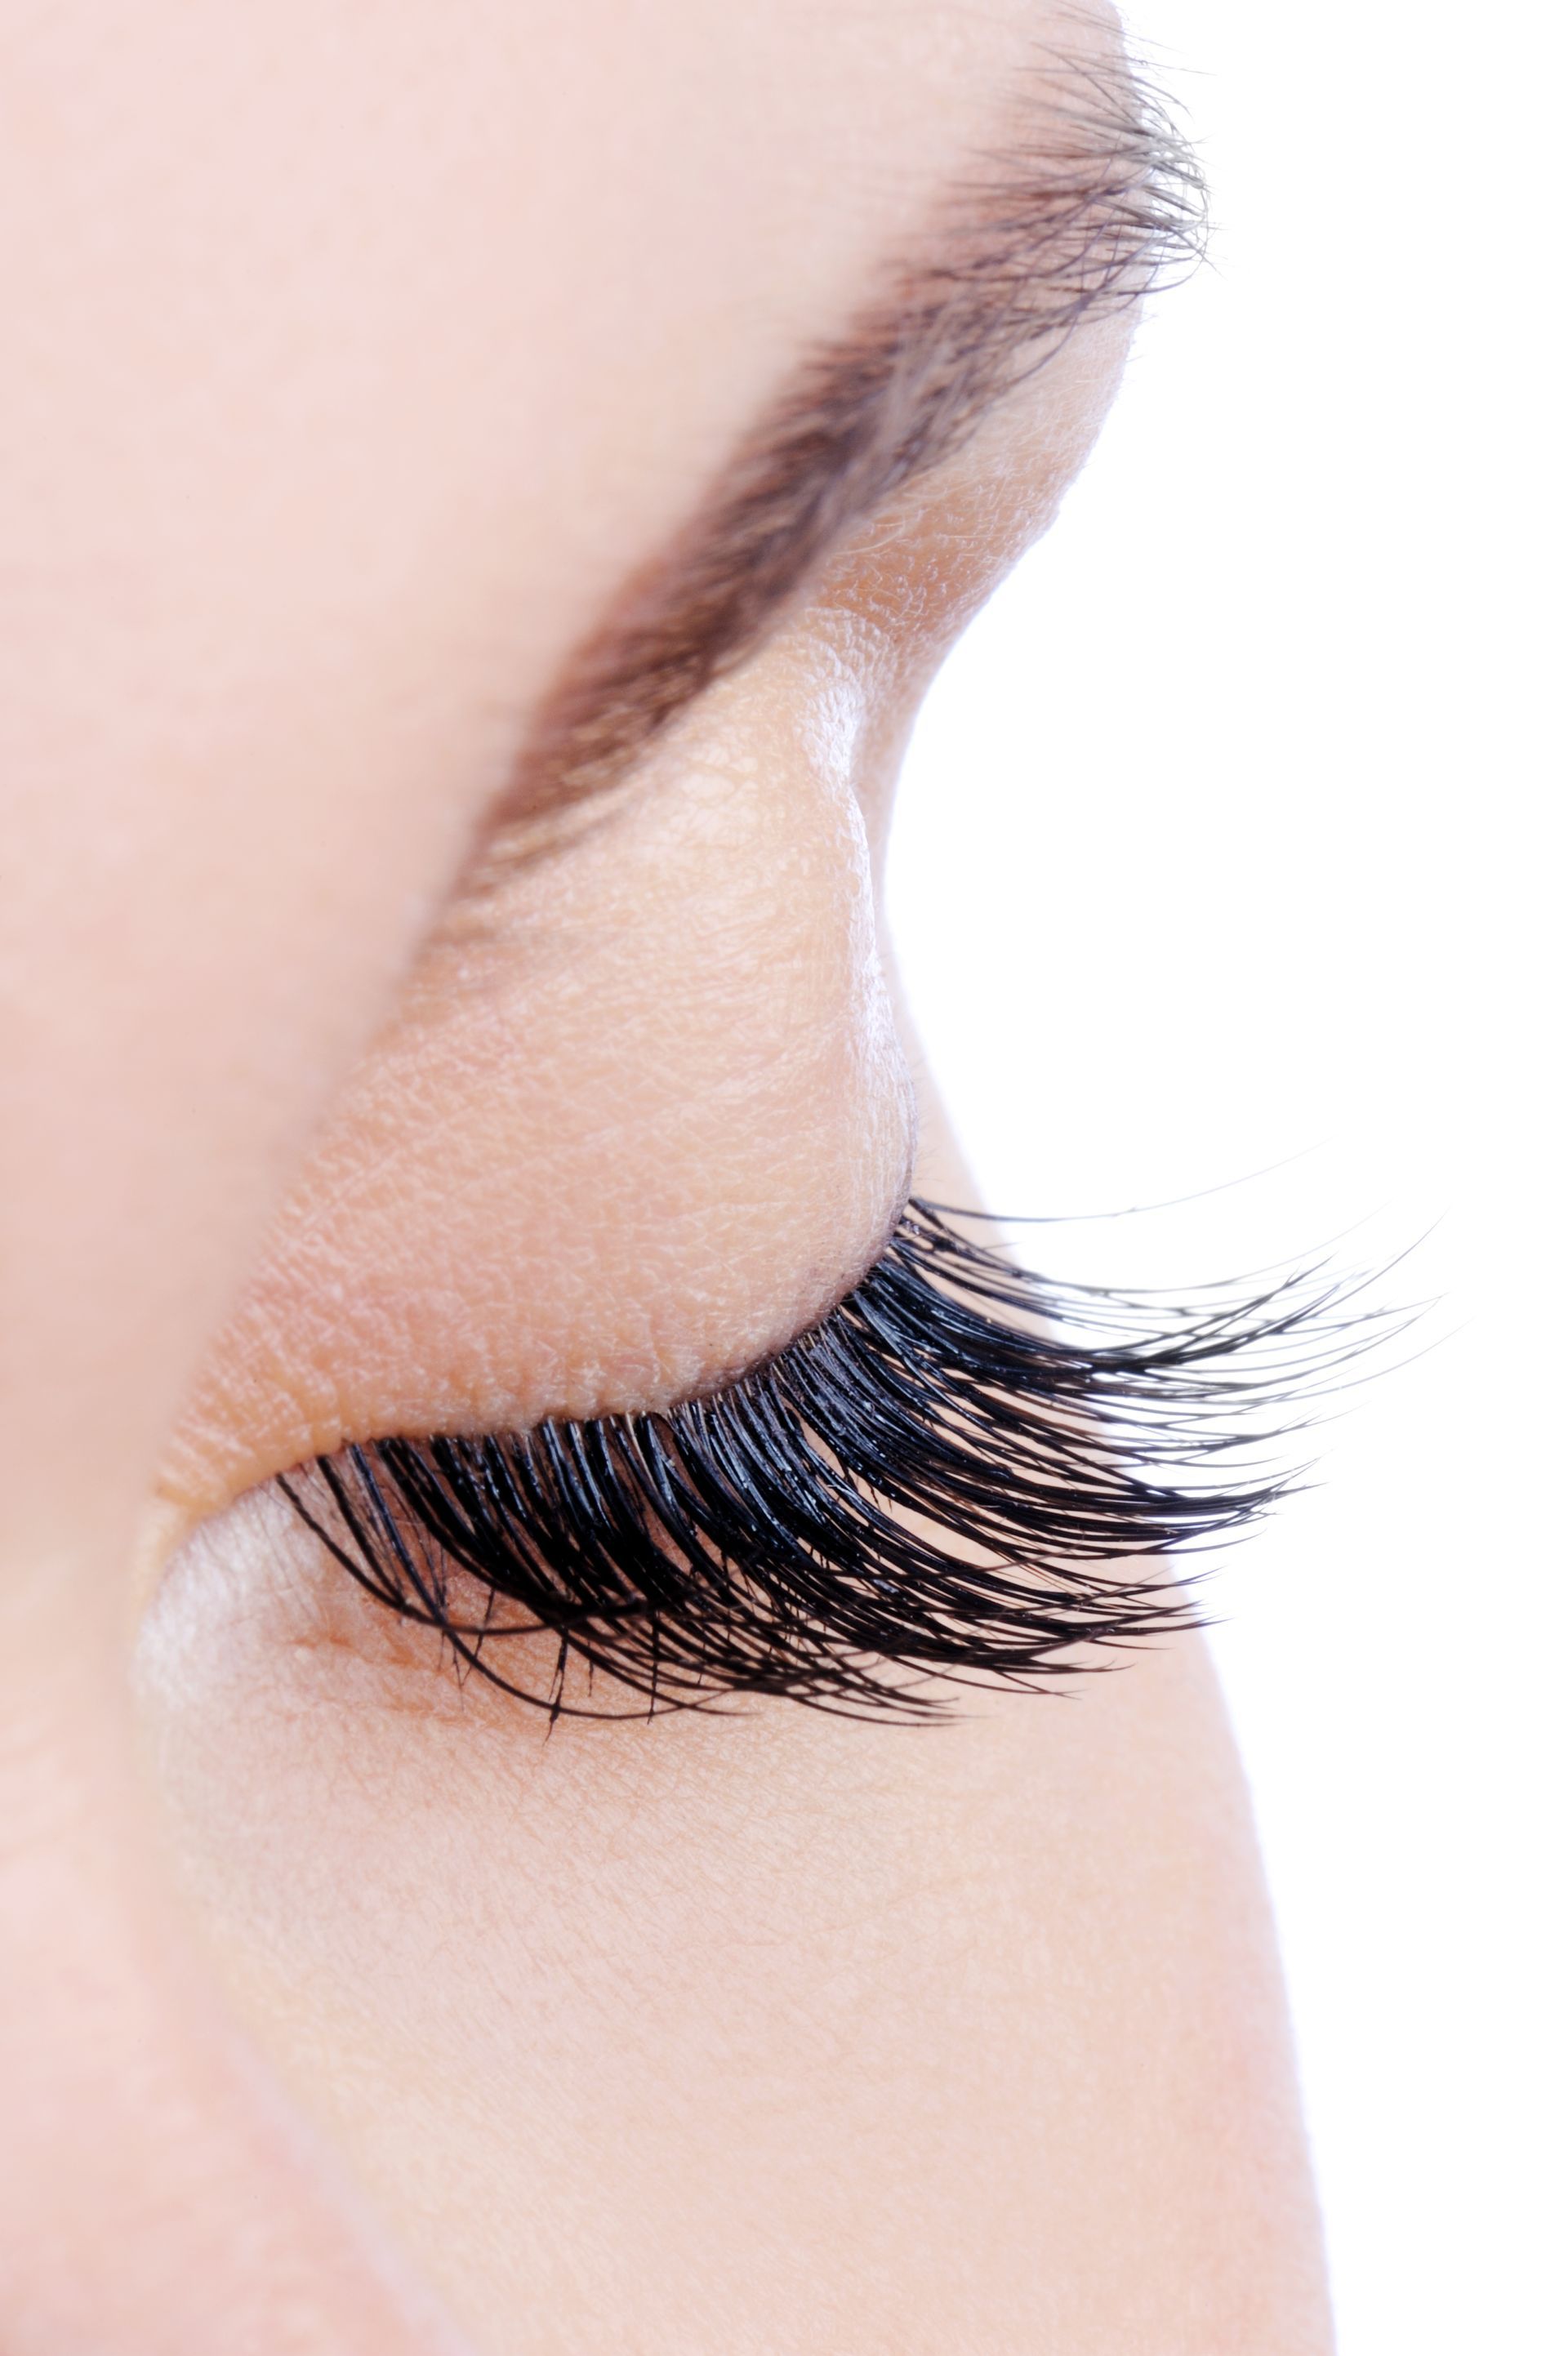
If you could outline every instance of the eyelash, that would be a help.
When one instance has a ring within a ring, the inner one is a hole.
[[[390,1439],[349,1448],[280,1483],[295,1510],[344,1569],[390,1610],[437,1631],[459,1664],[553,1716],[629,1717],[770,1693],[854,1717],[925,1720],[943,1714],[966,1685],[1041,1687],[1090,1665],[1084,1650],[1122,1648],[1197,1626],[1199,1615],[1167,1561],[1245,1531],[1295,1483],[1262,1451],[1301,1423],[1303,1408],[1390,1318],[1352,1305],[1356,1286],[1314,1264],[1251,1294],[1216,1288],[1178,1307],[1165,1295],[1052,1284],[962,1235],[941,1207],[914,1201],[868,1276],[820,1323],[732,1387],[670,1408],[476,1438]],[[494,1651],[508,1636],[553,1635],[553,1672],[531,1688],[504,1675]],[[599,1706],[596,1676],[640,1697],[635,1708]],[[586,1699],[566,1698],[573,1656],[587,1669]],[[1127,1575],[1137,1557],[1163,1567]]]

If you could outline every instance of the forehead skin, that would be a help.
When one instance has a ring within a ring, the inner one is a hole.
[[[23,5],[1,6],[0,768],[6,798],[0,1272],[0,2345],[214,2355],[791,2346],[811,2251],[820,2345],[863,2352],[1280,2349],[1326,2345],[1310,2211],[1246,1805],[1200,1655],[1184,1650],[1071,1711],[1003,1710],[928,1744],[873,1750],[796,1715],[540,1751],[243,1530],[243,1505],[188,1546],[141,1628],[130,1700],[132,1536],[199,1368],[220,1366],[188,1460],[203,1504],[341,1421],[658,1386],[765,1342],[873,1248],[908,1151],[905,1091],[869,941],[858,807],[876,802],[921,665],[920,558],[886,577],[874,550],[656,758],[676,773],[461,948],[420,958],[540,704],[608,598],[663,545],[806,345],[837,328],[930,196],[1004,122],[1009,78],[1069,16],[1008,0],[229,0]],[[685,1237],[723,1215],[727,1296],[665,1266],[622,1330],[584,1318],[643,1265],[639,1186]],[[559,1223],[526,1269],[537,1338],[508,1358],[471,1313],[475,1281],[511,1333],[527,1195],[496,1197],[495,1172],[544,1154]],[[745,1165],[706,1203],[693,1170],[703,1082]],[[333,1286],[373,1312],[341,1363],[303,1333]],[[839,763],[832,725],[856,663],[868,715],[863,775]],[[607,1150],[586,1152],[577,1088],[615,1093]],[[434,2324],[412,2277],[428,2275],[461,2311],[470,2343]],[[950,538],[940,500],[910,517],[913,545]],[[619,1270],[584,1243],[614,1226],[633,1239]]]

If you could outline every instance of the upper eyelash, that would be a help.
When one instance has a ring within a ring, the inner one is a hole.
[[[349,1448],[281,1483],[295,1509],[340,1564],[380,1601],[438,1631],[462,1664],[551,1714],[622,1717],[770,1693],[854,1716],[929,1719],[966,1683],[1041,1686],[1084,1666],[1083,1647],[1122,1645],[1194,1627],[1198,1614],[1168,1558],[1247,1528],[1293,1485],[1294,1473],[1259,1462],[1260,1440],[1298,1427],[1300,1404],[1390,1321],[1352,1304],[1357,1287],[1316,1264],[1252,1291],[1216,1288],[1178,1307],[1167,1296],[1052,1284],[963,1236],[940,1207],[913,1201],[868,1276],[816,1326],[728,1388],[670,1408],[476,1438],[389,1439]],[[553,1633],[554,1671],[542,1693],[506,1676],[494,1649],[506,1634]],[[641,1697],[629,1710],[566,1702],[564,1678],[571,1656]],[[464,1618],[453,1596],[453,1567],[479,1581],[487,1600],[479,1618]],[[503,1602],[522,1607],[522,1620],[491,1617]]]

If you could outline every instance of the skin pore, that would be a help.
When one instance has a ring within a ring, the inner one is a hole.
[[[352,1590],[265,1483],[341,1441],[659,1403],[739,1371],[822,1313],[875,1257],[909,1185],[960,1195],[963,1174],[912,1066],[877,940],[876,860],[903,735],[950,639],[1056,507],[1115,388],[1125,324],[1089,324],[958,449],[843,528],[804,592],[601,793],[532,821],[518,756],[584,648],[710,498],[715,453],[739,449],[811,349],[847,329],[940,192],[1002,137],[1039,45],[1109,36],[1035,5],[482,5],[452,18],[429,6],[10,11],[5,163],[8,290],[27,348],[5,383],[6,915],[0,1631],[0,2345],[10,2351],[1320,2351],[1329,2337],[1271,1938],[1240,1783],[1200,1645],[1178,1643],[1059,1701],[983,1699],[941,1732],[849,1727],[785,1705],[617,1729],[543,1725]]]

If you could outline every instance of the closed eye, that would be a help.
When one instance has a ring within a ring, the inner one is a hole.
[[[476,1437],[390,1438],[344,1450],[281,1482],[294,1506],[344,1569],[391,1611],[437,1631],[459,1664],[551,1714],[620,1718],[774,1694],[854,1717],[930,1719],[966,1685],[1045,1687],[1103,1655],[1197,1624],[1182,1575],[1192,1549],[1240,1534],[1279,1501],[1294,1476],[1267,1455],[1322,1387],[1390,1322],[1354,1304],[1355,1285],[1316,1263],[1260,1289],[1213,1289],[1176,1308],[1166,1296],[1053,1285],[963,1234],[950,1213],[915,1200],[870,1273],[822,1322],[738,1382],[670,1408]]]

